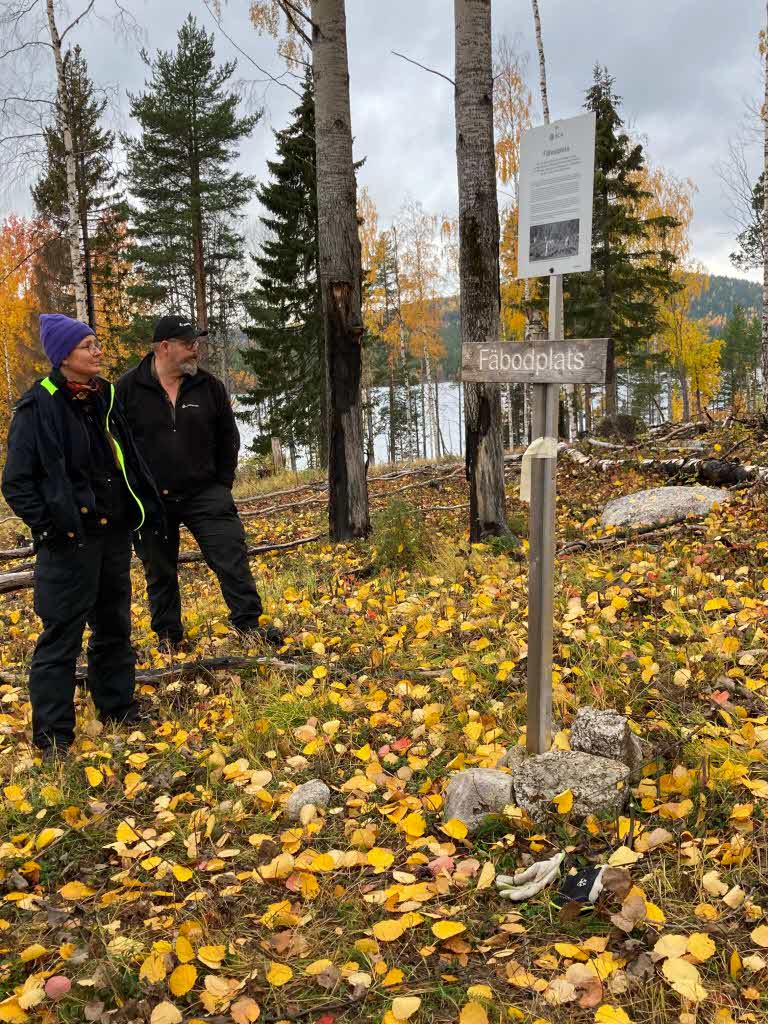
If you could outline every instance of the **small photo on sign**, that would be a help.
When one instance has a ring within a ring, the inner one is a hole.
[[[530,262],[543,261],[550,261],[554,259],[577,256],[579,252],[579,218],[534,225],[530,225],[530,241],[529,258]]]

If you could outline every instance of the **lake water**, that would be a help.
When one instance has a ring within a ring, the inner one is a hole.
[[[459,382],[446,381],[437,384],[440,431],[446,454],[459,455],[463,452],[463,419],[464,407],[463,394],[460,401],[460,386]],[[374,435],[374,451],[376,463],[388,462],[388,444],[386,430],[386,418],[382,428]],[[237,420],[241,436],[241,452],[249,449],[258,431],[257,426]],[[371,390],[376,408],[388,409],[388,388],[375,388]],[[297,455],[297,469],[306,468],[308,463],[306,453],[300,451]],[[431,438],[427,436],[427,452],[429,458],[434,458],[435,454]],[[413,390],[420,416],[420,390],[414,386]],[[382,417],[374,416],[374,422],[381,422]],[[286,462],[289,455],[286,450]]]

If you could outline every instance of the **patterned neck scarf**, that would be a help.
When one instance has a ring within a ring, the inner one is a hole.
[[[101,385],[97,378],[93,378],[85,383],[80,383],[72,381],[66,381],[66,388],[70,393],[72,398],[82,401],[86,401],[93,395],[98,393],[101,389]]]

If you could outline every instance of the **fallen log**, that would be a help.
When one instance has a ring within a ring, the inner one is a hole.
[[[760,480],[768,481],[768,468],[734,461],[699,458],[653,459],[641,457],[622,459],[605,459],[593,458],[562,442],[557,449],[581,466],[592,468],[605,473],[624,468],[632,468],[644,471],[659,472],[673,479],[694,479],[698,482],[721,486],[737,486],[748,481]]]
[[[0,574],[0,594],[13,592],[33,586],[34,582],[34,569],[29,569],[24,571]],[[317,534],[312,536],[282,543],[251,546],[247,549],[249,556],[258,555],[274,551],[282,551],[291,549],[321,540],[326,534]],[[185,564],[204,561],[204,556],[199,552],[181,552],[178,559],[179,564]],[[132,565],[140,565],[140,559],[132,558]]]

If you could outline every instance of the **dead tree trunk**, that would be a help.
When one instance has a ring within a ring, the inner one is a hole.
[[[455,0],[455,106],[459,209],[460,330],[462,343],[482,343],[500,337],[499,226],[494,153],[491,6],[488,0]],[[465,394],[466,444],[466,470],[470,491],[470,541],[508,532],[505,515],[504,465],[503,458],[501,398],[499,385],[467,383]]]
[[[357,222],[356,183],[353,159],[345,12],[344,0],[312,0],[312,57],[315,94],[319,259],[325,335],[329,421],[329,524],[331,539],[342,541],[368,534],[370,527],[363,444],[363,428],[361,398],[362,341],[361,292],[361,252]]]

